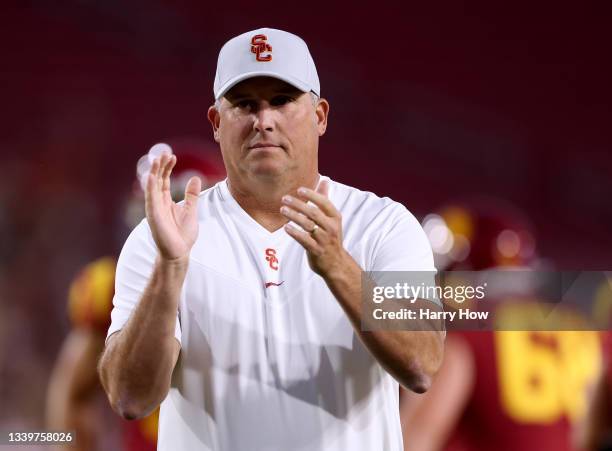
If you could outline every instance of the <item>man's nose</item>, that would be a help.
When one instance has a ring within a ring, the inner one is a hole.
[[[255,114],[254,129],[259,132],[268,131],[274,131],[274,112],[270,105],[266,104],[260,104]]]

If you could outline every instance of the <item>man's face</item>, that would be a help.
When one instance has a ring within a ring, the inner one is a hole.
[[[268,77],[255,77],[244,81],[233,87],[221,100],[218,108],[210,107],[208,117],[213,126],[215,140],[220,144],[227,172],[242,177],[275,178],[292,172],[297,176],[318,173],[318,139],[325,131],[327,122],[328,104],[322,98],[315,105],[311,96],[280,80]]]

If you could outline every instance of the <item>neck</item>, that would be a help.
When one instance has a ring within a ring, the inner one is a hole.
[[[265,179],[246,177],[232,177],[228,175],[228,185],[231,194],[244,211],[270,232],[275,231],[287,223],[287,219],[280,214],[281,198],[287,194],[297,197],[297,189],[303,186],[315,189],[319,180],[318,172],[286,179],[282,177],[271,179]]]

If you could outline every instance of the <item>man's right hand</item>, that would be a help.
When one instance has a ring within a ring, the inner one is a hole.
[[[164,154],[154,160],[148,177],[145,195],[146,216],[154,239],[158,248],[160,258],[167,260],[187,260],[191,249],[197,238],[198,232],[197,205],[198,199],[201,189],[201,180],[197,177],[192,177],[188,182],[185,189],[185,201],[181,206],[172,201],[170,186],[170,175],[177,161],[175,155]]]

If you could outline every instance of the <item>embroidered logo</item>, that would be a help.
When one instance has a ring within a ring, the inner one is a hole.
[[[266,260],[267,261],[268,261],[270,268],[274,270],[278,270],[278,265],[279,261],[277,257],[276,256],[276,250],[272,248],[268,248],[265,250]]]
[[[267,282],[265,283],[265,287],[266,289],[271,286],[281,286],[284,282],[285,281],[281,281],[280,283],[271,282]]]
[[[256,60],[262,62],[268,62],[272,60],[272,54],[261,55],[266,52],[272,52],[272,48],[267,42],[267,37],[262,34],[258,34],[253,37],[251,41],[251,52],[256,54]]]

